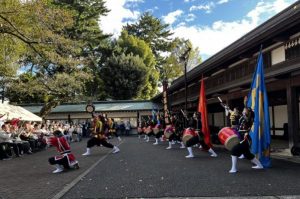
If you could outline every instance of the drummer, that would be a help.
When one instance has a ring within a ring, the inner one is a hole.
[[[152,144],[154,145],[158,145],[160,139],[161,142],[163,140],[162,137],[164,133],[164,130],[165,124],[162,118],[162,116],[161,118],[159,112],[157,115],[157,122],[153,130],[155,137],[155,143]]]
[[[150,137],[152,136],[156,136],[155,135],[153,131],[153,129],[155,125],[154,121],[150,120],[146,123],[145,136],[146,134],[146,142],[149,142],[150,141]]]
[[[230,111],[230,120],[231,128],[233,128],[237,130],[238,130],[239,124],[239,120],[241,116],[237,107],[236,107],[232,110],[234,111]]]
[[[182,139],[182,134],[184,127],[183,123],[184,123],[178,116],[174,115],[171,118],[171,123],[173,128],[173,132],[168,139],[169,143],[169,145],[166,149],[168,150],[172,148],[172,144],[175,144],[175,142],[179,142],[181,144],[180,148],[185,148],[184,143],[183,144],[181,137]]]
[[[139,140],[144,133],[143,129],[145,126],[145,125],[144,121],[139,121],[138,124],[138,136]]]
[[[232,164],[231,171],[230,169],[229,173],[236,173],[237,171],[237,159],[242,155],[256,165],[251,168],[256,169],[263,169],[263,167],[260,162],[250,151],[251,144],[252,142],[249,132],[253,124],[254,120],[254,112],[248,107],[249,108],[244,108],[243,113],[243,114],[240,119],[239,129],[239,133],[243,134],[244,139],[238,144],[232,148],[231,152]]]
[[[194,128],[196,133],[197,134],[190,139],[188,141],[187,139],[186,146],[189,153],[186,157],[187,158],[192,158],[194,157],[193,153],[192,146],[197,144],[199,143],[202,147],[203,150],[208,151],[211,155],[211,157],[217,157],[217,155],[213,149],[212,148],[212,144],[210,143],[205,143],[204,139],[204,135],[202,131],[201,116],[202,115],[198,112],[196,112],[192,115],[194,116],[189,120],[188,125],[189,123],[189,128]]]

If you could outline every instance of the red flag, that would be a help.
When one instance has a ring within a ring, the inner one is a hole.
[[[202,113],[201,114],[202,131],[204,135],[204,140],[207,145],[211,148],[212,146],[210,136],[210,132],[208,122],[208,116],[207,112],[206,97],[205,92],[204,81],[203,76],[201,80],[200,94],[199,99],[198,112]]]

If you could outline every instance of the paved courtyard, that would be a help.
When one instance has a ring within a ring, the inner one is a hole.
[[[0,162],[0,197],[5,198],[63,198],[67,199],[80,198],[132,198],[207,197],[247,197],[254,196],[259,199],[262,195],[268,198],[278,198],[278,196],[291,196],[288,198],[300,198],[300,165],[289,161],[273,159],[273,168],[264,170],[253,170],[248,160],[238,160],[239,173],[235,174],[228,174],[231,165],[229,153],[221,147],[215,148],[220,157],[214,158],[194,147],[196,158],[188,160],[184,157],[187,153],[186,149],[179,149],[179,145],[175,145],[173,150],[164,150],[167,146],[166,142],[153,147],[152,142],[147,143],[136,137],[125,137],[120,144],[115,138],[112,142],[120,145],[121,152],[117,154],[111,154],[109,149],[102,147],[93,148],[91,156],[87,157],[80,156],[85,150],[86,139],[79,143],[72,143],[72,148],[80,163],[81,169],[55,175],[51,173],[52,168],[48,165],[47,160],[49,156],[56,154],[53,148],[35,154]]]

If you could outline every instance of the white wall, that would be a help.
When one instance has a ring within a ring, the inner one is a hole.
[[[288,118],[287,105],[282,105],[278,106],[275,106],[274,108],[274,112],[275,128],[283,128],[283,124],[288,122]],[[275,130],[275,135],[283,135],[284,131],[282,130]],[[270,113],[270,115],[270,120],[272,117]]]
[[[284,46],[282,46],[280,47],[275,49],[271,51],[271,61],[272,65],[274,65],[281,62],[285,61],[285,51]]]

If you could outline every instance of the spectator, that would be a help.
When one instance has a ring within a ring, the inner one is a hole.
[[[125,132],[126,136],[128,136],[130,131],[131,127],[130,121],[126,121],[125,126]]]
[[[121,120],[119,127],[121,135],[124,135],[125,127],[125,125],[123,121]]]
[[[9,126],[4,124],[1,129],[2,131],[0,133],[0,143],[5,144],[9,147],[7,148],[6,152],[11,154],[10,147],[12,147],[16,156],[16,157],[20,157],[21,153],[21,149],[19,147],[15,142],[14,144],[11,137],[11,133],[9,131]]]

